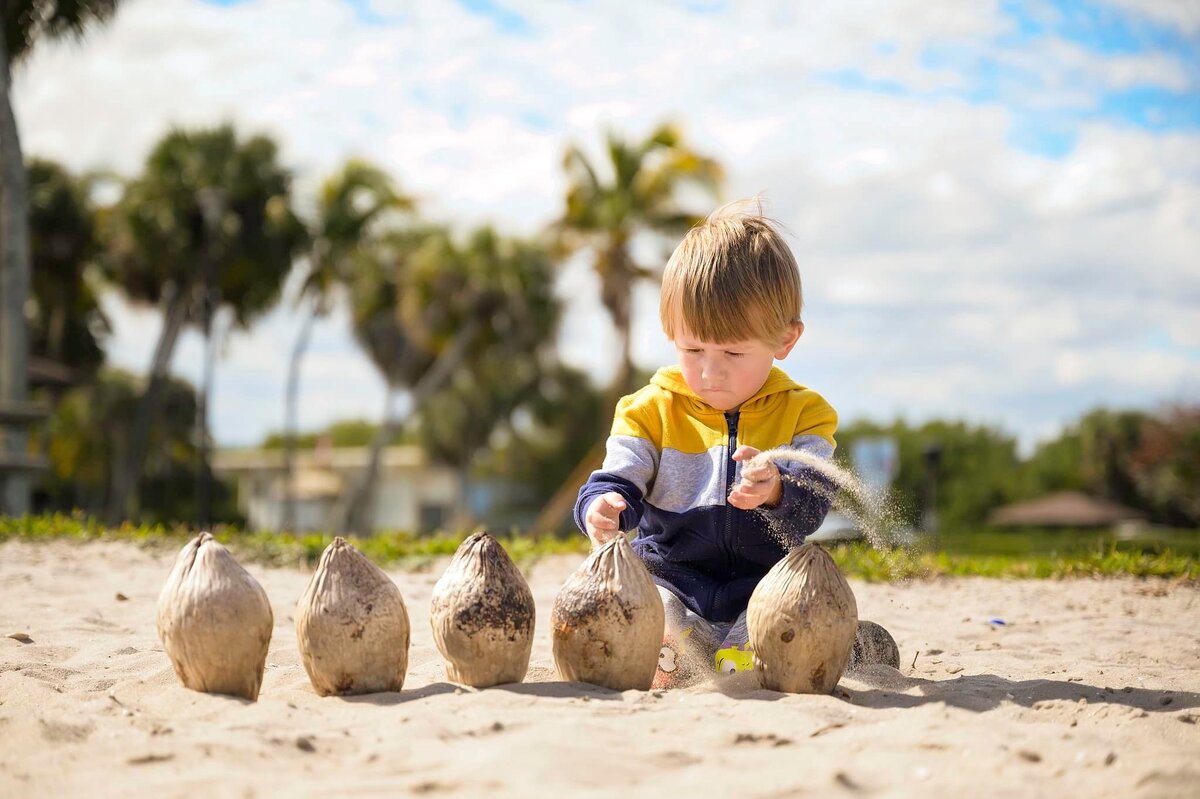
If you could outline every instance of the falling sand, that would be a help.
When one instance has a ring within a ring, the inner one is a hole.
[[[759,469],[768,463],[778,464],[797,463],[805,467],[798,476],[780,468],[782,478],[832,500],[833,509],[848,517],[863,533],[874,548],[884,550],[910,546],[913,542],[912,532],[902,520],[899,505],[884,492],[871,490],[850,470],[840,467],[832,461],[809,452],[782,447],[761,452],[748,462],[743,470],[743,474]],[[783,540],[785,532],[778,522],[772,522],[772,531]]]

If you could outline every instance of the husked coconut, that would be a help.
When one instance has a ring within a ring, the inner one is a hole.
[[[157,625],[160,639],[178,677],[185,687],[202,692],[232,695],[256,701],[261,686],[267,653],[273,627],[273,615],[267,595],[261,586],[210,533],[204,531],[182,548],[158,600]]]
[[[898,670],[900,657],[896,641],[885,628],[875,622],[860,620],[857,627],[848,669],[852,670],[859,666],[878,664],[886,665]]]
[[[566,581],[557,596],[552,611],[552,644],[555,663],[562,678],[569,681],[582,681],[617,690],[649,690],[655,675],[664,633],[664,611],[661,598],[645,566],[633,551],[624,535],[619,535],[592,553]]]
[[[830,693],[837,684],[846,668],[854,641],[857,624],[857,606],[852,590],[832,559],[818,544],[808,543],[795,548],[772,568],[756,587],[750,599],[747,614],[749,641],[762,685],[768,689],[792,693]]]
[[[401,690],[406,674],[410,636],[409,618],[400,591],[387,574],[341,537],[336,537],[324,551],[305,592],[298,602],[296,616],[297,641],[304,666],[317,693],[322,696],[358,694]]]
[[[479,688],[523,681],[531,653],[535,616],[534,601],[526,580],[500,544],[486,532],[476,532],[460,545],[447,569],[433,589],[430,617],[434,639],[445,661],[447,674],[451,681]]]

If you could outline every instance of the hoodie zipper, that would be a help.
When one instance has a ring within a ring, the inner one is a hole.
[[[733,454],[736,450],[739,412],[724,413],[728,431],[728,440],[726,462],[725,489],[725,504],[722,533],[719,544],[725,556],[727,574],[732,567],[734,556],[733,548],[729,543],[732,531],[733,521],[733,506],[729,504],[728,499],[729,494],[732,490],[737,464],[733,459]],[[721,597],[725,585],[719,585],[714,592],[712,606],[715,611],[721,606]]]
[[[731,413],[726,413],[725,417],[728,429],[728,440],[726,464],[724,529],[721,541],[728,557],[732,561],[733,551],[730,542],[732,532],[734,509],[728,502],[728,497],[733,488],[734,479],[736,472],[737,462],[732,459],[737,447],[737,439],[739,416],[739,412],[735,411]]]

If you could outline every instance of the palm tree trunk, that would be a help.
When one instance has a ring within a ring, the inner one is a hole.
[[[157,411],[161,392],[174,348],[187,316],[190,304],[191,282],[170,289],[163,324],[152,361],[147,386],[138,402],[128,450],[123,463],[119,464],[105,516],[107,524],[116,525],[128,517],[133,493],[142,476],[151,423]]]
[[[535,520],[531,533],[535,538],[555,532],[570,513],[582,487],[592,472],[602,465],[607,441],[602,437],[581,459],[542,508]],[[601,412],[605,417],[601,420],[602,428],[610,421],[608,414],[612,412],[620,398],[629,392],[634,367],[630,355],[630,336],[628,330],[621,333],[621,351],[618,369],[608,392],[607,402],[602,404]]]
[[[396,417],[390,411],[390,402],[381,427],[372,440],[367,466],[334,510],[331,527],[336,532],[367,531],[374,520],[369,518],[368,501],[377,478],[382,449],[394,436],[398,427],[426,402],[430,396],[440,389],[461,365],[479,326],[478,319],[473,318],[456,336],[449,345],[437,358],[412,389],[408,412],[402,417]]]
[[[30,249],[28,223],[28,179],[21,149],[18,128],[11,102],[11,75],[6,43],[0,35],[0,402],[24,402],[28,395],[27,371],[28,335],[24,309],[30,286]],[[29,512],[30,477],[20,473],[0,477],[0,510],[16,516]],[[26,432],[13,428],[2,432],[1,447],[14,455],[25,455]]]
[[[211,399],[216,357],[220,340],[220,333],[216,326],[216,309],[220,307],[219,292],[212,288],[210,296],[205,298],[205,356],[200,395],[196,406],[197,424],[196,461],[196,507],[197,529],[206,529],[212,522],[211,491],[209,408]]]
[[[320,301],[319,297],[315,297],[304,318],[290,357],[285,393],[284,456],[284,489],[281,530],[289,531],[295,529],[295,499],[293,489],[295,466],[297,421],[297,406],[300,365],[309,344]]]

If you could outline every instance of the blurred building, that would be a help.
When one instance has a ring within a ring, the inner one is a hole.
[[[1133,525],[1145,522],[1145,515],[1139,511],[1113,502],[1088,496],[1080,492],[1067,491],[1050,494],[1033,500],[1001,506],[990,513],[988,519],[990,525],[1004,527],[1109,527]]]
[[[369,528],[423,532],[436,530],[450,524],[466,506],[460,475],[451,468],[429,463],[420,447],[412,446],[392,446],[382,450],[377,484],[370,500],[371,506],[367,519]],[[369,451],[366,447],[317,448],[297,450],[293,483],[295,530],[301,532],[326,529],[334,504],[368,465]],[[279,530],[283,523],[285,495],[284,452],[281,448],[218,451],[213,460],[213,470],[222,479],[233,479],[237,488],[237,504],[250,529]]]

